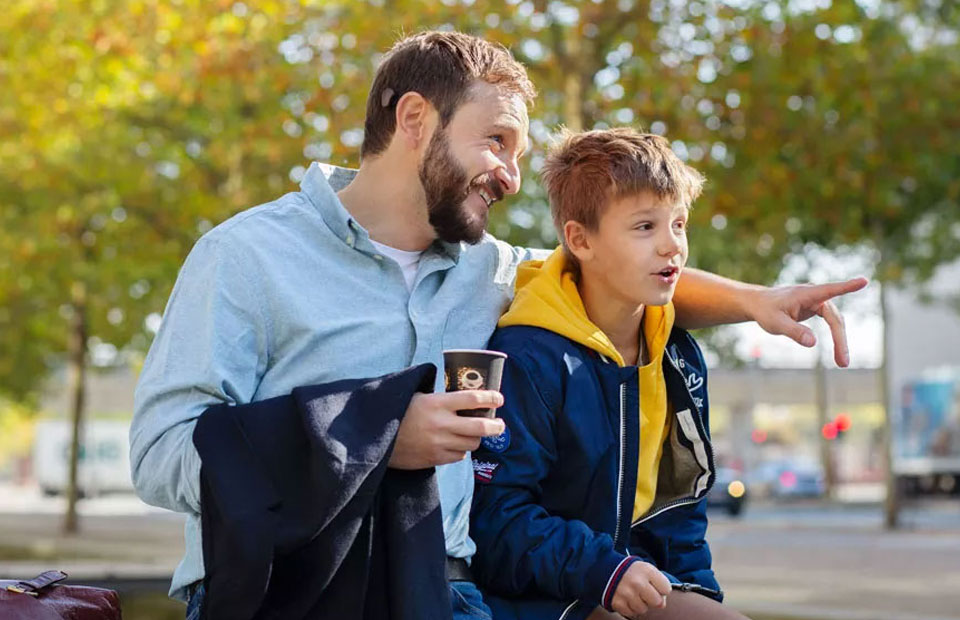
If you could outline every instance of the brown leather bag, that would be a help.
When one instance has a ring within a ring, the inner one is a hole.
[[[66,573],[54,570],[45,572],[32,579],[24,581],[0,580],[0,617],[4,620],[122,620],[119,597],[115,591],[102,588],[72,585],[56,585],[68,577]]]

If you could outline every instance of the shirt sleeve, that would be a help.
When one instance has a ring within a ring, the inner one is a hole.
[[[515,246],[515,250],[519,255],[519,262],[523,262],[531,260],[546,260],[553,251],[552,249],[532,248],[527,248]]]
[[[269,329],[251,272],[242,265],[244,253],[221,238],[211,239],[209,235],[198,242],[183,265],[166,308],[159,330],[147,356],[136,389],[130,439],[132,479],[138,495],[147,503],[181,512],[200,512],[199,474],[201,461],[191,440],[197,417],[210,406],[223,403],[235,404],[251,402],[266,366]]]

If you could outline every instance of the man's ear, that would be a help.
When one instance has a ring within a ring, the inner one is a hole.
[[[431,116],[434,110],[432,105],[421,95],[414,91],[409,91],[400,97],[396,105],[396,124],[395,137],[402,140],[404,145],[411,150],[415,150],[430,136],[431,122]]]
[[[564,243],[570,252],[582,263],[591,259],[593,255],[592,247],[589,238],[588,231],[584,225],[574,220],[568,220],[563,226]]]

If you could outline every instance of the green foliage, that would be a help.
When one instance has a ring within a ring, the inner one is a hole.
[[[710,181],[692,216],[692,264],[735,277],[769,283],[779,271],[783,257],[809,241],[830,247],[869,240],[883,255],[882,279],[925,278],[935,265],[960,253],[958,198],[960,191],[960,60],[955,3],[825,3],[596,0],[588,2],[375,0],[347,2],[268,0],[248,4],[221,0],[9,0],[0,16],[0,389],[18,400],[29,396],[66,348],[69,317],[82,310],[88,318],[91,341],[142,352],[150,341],[144,317],[161,312],[181,262],[198,235],[240,210],[291,190],[311,159],[356,166],[367,90],[380,54],[401,35],[427,28],[457,28],[501,42],[526,63],[541,94],[531,114],[532,154],[526,161],[523,191],[494,214],[492,231],[518,244],[551,245],[556,241],[536,175],[551,134],[560,124],[582,129],[627,123],[664,134]],[[79,288],[86,292],[86,307],[78,309],[70,294]]]

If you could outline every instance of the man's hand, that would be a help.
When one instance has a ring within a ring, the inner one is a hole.
[[[757,288],[752,291],[749,310],[754,320],[766,331],[772,334],[787,336],[806,347],[812,347],[817,343],[813,330],[800,323],[816,315],[822,317],[829,326],[834,344],[835,363],[843,368],[849,364],[849,356],[844,319],[831,299],[863,289],[869,281],[865,278],[860,277],[845,281],[816,285],[808,284],[770,288]]]
[[[505,429],[504,421],[498,418],[462,417],[455,414],[458,409],[497,408],[503,405],[503,397],[499,392],[483,390],[464,390],[454,392],[430,394],[417,393],[413,396],[399,428],[395,445],[389,463],[390,467],[398,469],[421,469],[463,460],[466,452],[478,449],[482,437],[500,435]]]
[[[653,565],[647,562],[637,561],[630,565],[619,583],[611,601],[611,607],[618,613],[628,618],[636,618],[643,615],[650,609],[664,608],[666,604],[666,596],[671,590],[671,585],[667,577]]]

